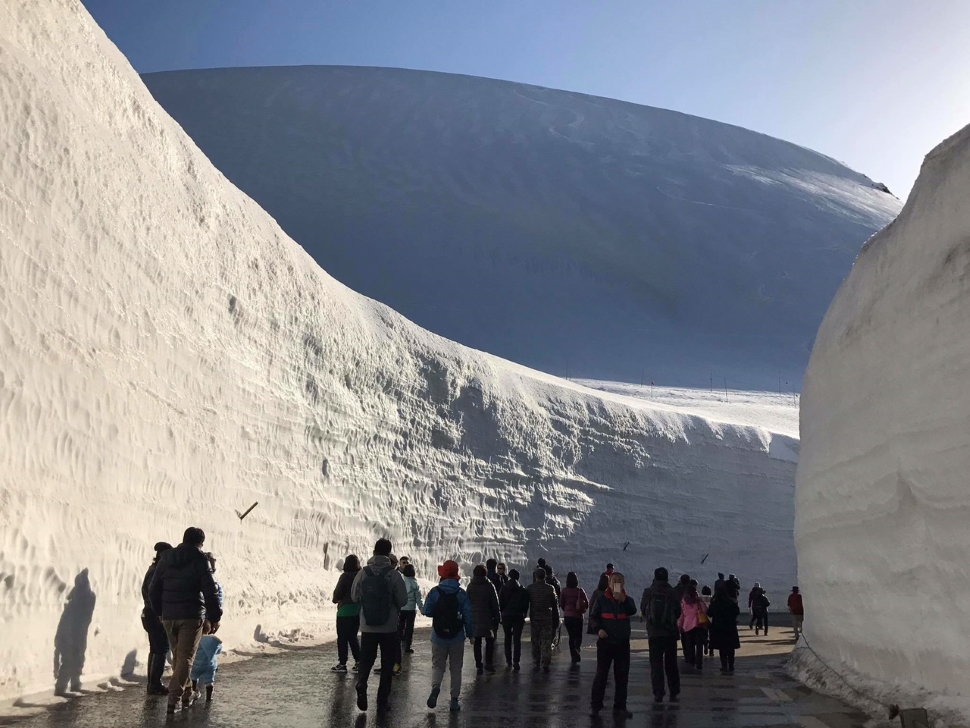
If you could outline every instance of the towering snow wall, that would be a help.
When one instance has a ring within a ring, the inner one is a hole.
[[[821,318],[865,240],[897,215],[901,203],[866,177],[819,153],[742,128],[662,109],[506,81],[401,69],[310,66],[195,70],[145,75],[147,88],[227,177],[260,204],[336,279],[386,304],[437,334],[551,373],[636,381],[645,368],[650,380],[704,388],[712,371],[736,388],[774,389],[780,369],[786,381],[799,383]]]
[[[332,623],[331,591],[346,552],[367,555],[375,538],[387,534],[427,578],[440,558],[456,557],[468,566],[493,553],[520,567],[543,553],[561,570],[577,569],[588,587],[608,558],[617,561],[640,589],[656,564],[694,571],[706,552],[709,576],[720,568],[783,586],[795,571],[791,531],[795,441],[758,427],[722,424],[583,389],[439,338],[333,280],[252,201],[225,179],[166,114],[76,0],[9,0],[0,5],[0,627],[0,699],[52,688],[52,655],[86,685],[146,655],[138,589],[156,540],[177,541],[187,525],[203,526],[217,555],[227,599],[223,635],[229,649],[280,634],[324,636]],[[244,522],[234,514],[259,501]]]
[[[970,532],[970,491],[966,485],[970,464],[970,131],[969,126],[928,154],[910,199],[897,220],[868,242],[824,319],[808,369],[801,407],[802,446],[796,496],[796,541],[800,577],[806,596],[808,638],[815,651],[878,695],[901,704],[934,695],[937,708],[957,707],[970,716],[970,638],[967,634]],[[826,671],[805,653],[802,667],[809,673]]]

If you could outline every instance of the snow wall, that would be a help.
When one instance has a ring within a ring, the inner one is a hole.
[[[148,646],[139,622],[141,581],[155,540],[177,541],[188,524],[205,528],[227,595],[223,635],[228,648],[327,636],[334,621],[330,595],[345,553],[368,554],[376,537],[388,534],[425,577],[442,558],[457,557],[466,568],[492,554],[520,567],[544,553],[560,571],[578,570],[588,588],[609,558],[628,572],[634,590],[642,588],[656,564],[696,572],[705,553],[708,578],[722,569],[784,589],[795,571],[792,537],[795,440],[755,427],[721,424],[582,388],[438,338],[332,279],[253,202],[226,180],[154,101],[136,74],[76,0],[11,0],[0,5],[0,638],[0,700],[53,688],[52,654],[83,655],[83,687],[144,659]],[[260,505],[241,523],[236,514],[257,500]]]
[[[901,705],[924,704],[970,716],[970,637],[967,632],[970,534],[970,488],[970,386],[970,130],[969,126],[928,154],[913,192],[898,219],[868,242],[824,319],[808,369],[801,406],[802,448],[797,478],[796,537],[799,571],[807,607],[806,633],[813,649],[867,693]],[[799,658],[803,675],[840,683],[805,652]]]

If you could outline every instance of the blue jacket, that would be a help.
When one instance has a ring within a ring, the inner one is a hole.
[[[463,641],[466,637],[470,639],[474,636],[473,616],[471,603],[466,593],[460,586],[458,581],[453,579],[441,580],[439,585],[431,589],[426,598],[422,611],[425,616],[433,618],[440,592],[453,593],[457,592],[458,605],[461,612],[465,633],[465,637],[460,635],[450,640],[442,639],[432,630],[431,642],[441,644],[456,644]]]

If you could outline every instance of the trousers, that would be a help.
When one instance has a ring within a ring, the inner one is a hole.
[[[450,667],[451,685],[451,697],[456,698],[460,696],[464,651],[464,640],[449,644],[443,644],[432,641],[432,687],[440,689],[446,668],[446,666]]]

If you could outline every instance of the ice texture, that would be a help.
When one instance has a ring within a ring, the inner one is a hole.
[[[149,90],[226,176],[265,208],[330,274],[353,289],[391,306],[419,325],[461,343],[561,376],[638,381],[644,367],[649,379],[678,386],[705,387],[712,370],[736,389],[774,389],[780,369],[785,380],[800,384],[818,324],[865,240],[897,215],[901,203],[862,174],[816,152],[742,128],[663,109],[517,83],[458,75],[396,69],[311,66],[198,70],[145,75]]]
[[[77,0],[7,0],[0,4],[0,671],[0,701],[53,688],[52,655],[88,688],[146,658],[148,645],[140,624],[140,584],[156,540],[178,541],[186,525],[202,526],[219,561],[227,606],[222,635],[228,649],[251,648],[259,643],[326,638],[333,628],[331,592],[347,552],[367,556],[376,538],[387,534],[427,580],[440,559],[458,557],[464,569],[492,554],[520,567],[544,554],[561,571],[576,569],[589,589],[608,559],[627,572],[632,590],[644,587],[655,565],[709,574],[731,570],[780,590],[793,578],[794,438],[733,414],[728,422],[563,381],[440,338],[332,279],[258,205],[223,177],[161,107]],[[259,505],[242,523],[235,515],[257,501]]]
[[[806,603],[806,636],[818,655],[871,697],[905,706],[922,705],[970,719],[970,639],[967,632],[967,601],[970,495],[966,482],[970,467],[970,393],[968,389],[970,320],[970,133],[969,126],[929,153],[910,197],[899,217],[865,246],[823,321],[806,375],[801,410],[801,457],[797,473],[796,536],[799,570]],[[801,673],[858,698],[807,652],[800,657]]]

